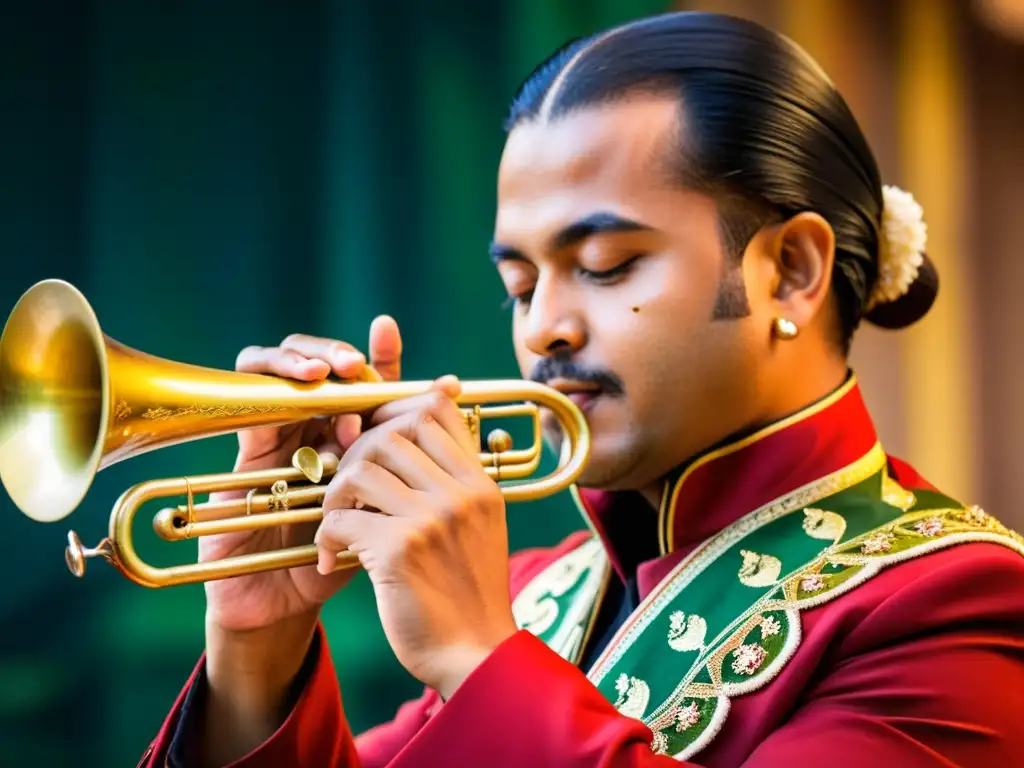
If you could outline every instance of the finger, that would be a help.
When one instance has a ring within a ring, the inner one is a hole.
[[[453,477],[462,483],[473,485],[479,482],[484,473],[477,454],[473,452],[467,452],[451,433],[443,427],[430,411],[419,410],[404,414],[365,433],[362,438],[364,447],[358,443],[348,452],[355,461],[365,456],[375,462],[386,460],[385,456],[395,456],[392,443],[397,443],[392,435],[396,433],[417,446],[441,471],[441,475],[433,474],[428,487],[435,488],[443,486],[442,475]]]
[[[343,378],[356,378],[366,366],[366,357],[351,345],[346,342],[303,334],[290,334],[280,345],[281,349],[296,353],[302,357],[321,360],[329,364],[336,375]]]
[[[335,457],[339,458],[343,455],[344,451],[343,447],[333,442],[327,442],[315,448],[322,457],[329,454]]]
[[[427,492],[441,490],[453,490],[453,479],[427,452],[396,430],[385,434],[372,441],[366,450],[365,460],[381,467],[389,472],[406,486],[414,491]],[[392,514],[403,514],[403,508],[397,508]]]
[[[315,381],[324,379],[331,373],[331,366],[323,360],[305,358],[295,352],[272,347],[250,346],[243,349],[236,358],[235,370],[242,372],[268,374],[305,381]]]
[[[325,514],[314,537],[314,542],[318,549],[317,571],[325,576],[336,570],[338,555],[346,551],[350,551],[357,555],[365,551],[374,537],[378,535],[381,525],[392,521],[384,516],[363,509],[333,509]]]
[[[478,444],[472,435],[466,422],[466,417],[453,399],[461,393],[461,383],[455,376],[444,376],[434,381],[427,394],[386,404],[372,414],[370,421],[372,425],[380,425],[409,413],[425,412],[430,413],[466,453],[476,456],[478,451]]]
[[[437,406],[438,410],[433,412],[438,421],[467,453],[477,456],[479,448],[478,441],[474,438],[469,428],[466,415],[454,401],[462,392],[462,383],[455,375],[445,375],[435,380],[432,385],[432,391],[438,393]]]
[[[381,376],[386,381],[396,381],[400,379],[401,373],[401,357],[403,349],[401,336],[397,323],[392,317],[385,315],[380,315],[371,324],[369,338],[369,352],[370,364]]]
[[[344,414],[337,417],[334,422],[334,435],[337,442],[342,448],[347,449],[351,447],[362,432],[362,417],[357,414]]]
[[[407,515],[420,501],[417,493],[384,467],[366,460],[358,460],[339,468],[326,489],[322,505],[324,509],[336,509],[340,508],[359,509],[369,508],[387,515]]]
[[[370,415],[370,425],[378,426],[410,412],[426,410],[440,395],[451,396],[457,396],[459,390],[454,387],[450,382],[439,379],[433,382],[427,390],[421,394],[406,397],[389,402],[375,409]]]

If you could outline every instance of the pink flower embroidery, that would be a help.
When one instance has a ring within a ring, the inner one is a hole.
[[[781,624],[778,620],[771,616],[765,616],[760,623],[760,627],[763,638],[778,634],[781,630]]]
[[[700,720],[700,713],[696,702],[692,702],[685,707],[678,707],[675,713],[676,729],[678,732],[682,732],[696,725]]]
[[[746,644],[741,646],[734,651],[734,659],[731,666],[733,673],[751,675],[761,666],[766,657],[766,651],[759,644]]]
[[[872,535],[865,539],[861,547],[861,551],[865,554],[873,554],[890,551],[892,546],[892,541],[894,537],[892,533],[883,533],[879,532]]]
[[[813,574],[802,578],[800,585],[802,591],[811,593],[813,592],[817,592],[825,588],[826,584],[825,580],[821,575]]]
[[[913,528],[920,534],[927,537],[932,537],[937,535],[943,531],[943,522],[937,517],[931,517],[918,521]]]

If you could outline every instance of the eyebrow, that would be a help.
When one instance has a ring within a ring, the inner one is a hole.
[[[590,214],[563,228],[551,239],[551,250],[561,250],[577,244],[593,236],[609,233],[647,231],[653,231],[653,227],[637,221],[623,217],[613,213],[601,211]],[[526,256],[515,248],[492,241],[489,246],[490,260],[495,264],[507,260],[527,260]]]

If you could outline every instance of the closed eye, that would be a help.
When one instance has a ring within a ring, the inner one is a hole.
[[[579,268],[578,272],[587,280],[602,285],[612,284],[628,274],[643,254],[637,254],[632,257],[608,270],[594,270]],[[521,293],[508,295],[502,302],[502,309],[508,309],[515,306],[527,306],[532,298],[533,289]]]
[[[612,282],[628,273],[632,268],[636,261],[640,258],[641,254],[637,254],[618,265],[608,270],[590,270],[582,268],[579,270],[586,278],[599,283],[605,283]]]

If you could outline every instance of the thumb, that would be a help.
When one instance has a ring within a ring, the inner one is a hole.
[[[397,323],[393,318],[387,315],[381,315],[374,319],[370,326],[369,349],[369,363],[380,375],[386,381],[398,381],[401,376],[402,339]]]

